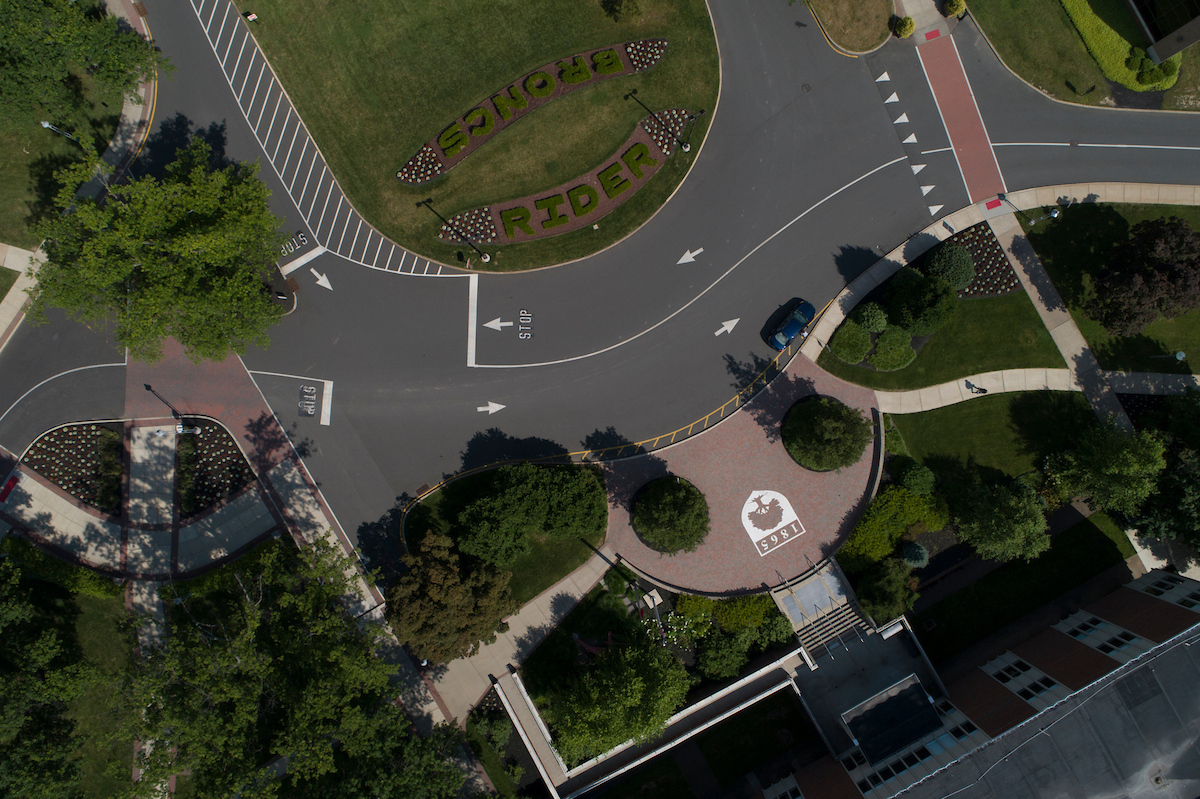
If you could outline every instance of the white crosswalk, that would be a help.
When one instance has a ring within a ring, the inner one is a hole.
[[[365,222],[345,196],[278,79],[248,29],[248,24],[229,0],[189,0],[239,107],[271,166],[318,243],[343,258],[372,269],[391,273],[435,277],[462,277],[463,273],[408,252]]]

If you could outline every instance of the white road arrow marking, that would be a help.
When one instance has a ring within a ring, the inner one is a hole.
[[[910,135],[904,140],[903,140],[902,144],[914,144],[918,141],[915,133]]]
[[[941,205],[934,205],[928,207],[929,213],[930,211],[931,216],[934,216],[945,206]]]
[[[482,326],[498,331],[502,331],[503,328],[513,326],[514,322],[504,322],[498,317],[486,323]]]
[[[704,251],[702,247],[695,250],[697,251],[686,250],[684,255],[677,261],[677,265],[680,264],[695,262],[695,256],[700,254]]]
[[[734,319],[725,321],[719,329],[713,335],[718,336],[723,333],[731,333],[735,326],[740,321],[739,317]]]
[[[890,77],[886,71],[880,75],[874,82],[886,82],[890,81]]]
[[[924,197],[926,195],[936,187],[933,185],[924,186],[924,185],[920,187]]]
[[[895,103],[899,102],[897,93],[893,92],[884,102],[887,104]]]
[[[492,401],[488,401],[487,405],[477,407],[477,412],[486,412],[491,415],[505,408],[506,406]]]
[[[314,268],[310,267],[310,271],[317,279],[317,285],[325,288],[332,291],[332,286],[328,278],[325,274],[320,273]]]
[[[894,120],[893,124],[909,123],[909,120],[906,113],[902,113],[901,116]]]
[[[926,164],[921,164],[917,165],[911,165],[911,168],[914,175],[918,174],[918,173],[925,168]]]

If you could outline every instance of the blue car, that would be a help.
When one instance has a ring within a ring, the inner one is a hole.
[[[802,337],[807,336],[807,326],[812,322],[816,315],[816,310],[812,304],[804,300],[799,300],[798,304],[794,310],[783,319],[774,332],[768,339],[768,343],[776,350],[782,351],[798,336]]]

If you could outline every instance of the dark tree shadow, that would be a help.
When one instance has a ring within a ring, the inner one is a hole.
[[[519,438],[512,437],[497,428],[491,428],[485,431],[476,433],[467,444],[466,448],[460,453],[462,470],[466,471],[495,465],[509,461],[529,461],[566,462],[569,452],[559,444],[548,439],[535,437]]]
[[[27,225],[32,226],[59,212],[55,200],[63,185],[56,175],[59,171],[76,162],[78,158],[71,154],[61,153],[50,153],[36,159],[29,165],[29,180],[33,198],[27,205],[28,215],[24,218]]]
[[[733,378],[732,386],[735,390],[743,392],[741,406],[760,427],[769,442],[774,443],[781,440],[781,426],[786,413],[796,401],[816,393],[815,386],[811,380],[786,373],[780,369],[777,362],[766,359],[752,352],[747,361],[739,361],[730,354],[724,356],[727,370]]]
[[[518,662],[524,661],[549,635],[577,604],[577,599],[568,593],[561,592],[551,597],[551,617],[548,623],[529,627],[519,636],[514,639],[515,650],[515,657]]]
[[[611,427],[603,431],[597,429],[583,440],[582,445],[590,452],[584,459],[588,462],[599,462],[610,502],[628,511],[635,495],[646,483],[668,474],[667,462],[626,438]]]
[[[393,505],[377,520],[360,524],[356,532],[359,553],[368,571],[377,573],[377,584],[386,597],[393,582],[408,571],[400,558],[407,552],[402,531],[405,520],[404,509],[410,505],[414,498],[405,494],[397,497]],[[427,507],[418,502],[409,512],[410,519],[415,515],[428,519],[430,512]]]
[[[256,473],[262,474],[269,470],[276,463],[290,455],[290,442],[287,433],[278,423],[273,415],[264,411],[256,418],[247,420],[242,435],[250,447],[249,457]]]
[[[836,268],[846,283],[850,282],[883,258],[883,255],[867,247],[848,245],[843,245],[833,257]]]
[[[172,117],[165,119],[160,125],[158,130],[149,136],[141,154],[129,170],[137,177],[151,176],[160,179],[164,176],[166,168],[176,160],[178,151],[186,147],[196,138],[201,139],[208,143],[211,149],[209,165],[212,170],[223,169],[234,162],[226,156],[226,122],[212,122],[206,127],[193,126],[193,122],[180,112]]]
[[[1015,398],[1009,406],[1010,428],[1019,440],[1021,453],[1031,455],[1039,465],[1048,455],[1068,449],[1085,429],[1095,421],[1094,414],[1078,392],[1025,392]]]
[[[1062,209],[1058,218],[1041,223],[1027,235],[1062,298],[1069,305],[1078,307],[1087,299],[1083,279],[1085,274],[1096,274],[1106,267],[1113,249],[1119,244],[1128,240],[1129,225],[1111,206],[1084,201]]]
[[[907,241],[904,246],[903,251],[904,258],[909,265],[916,265],[918,260],[940,243],[937,237],[931,234],[922,232],[914,236]]]
[[[1183,374],[1189,374],[1190,370],[1186,361],[1180,362],[1175,359],[1173,350],[1169,350],[1160,343],[1143,334],[1131,336],[1113,337],[1098,346],[1092,346],[1092,351],[1102,368],[1109,370],[1121,370]]]

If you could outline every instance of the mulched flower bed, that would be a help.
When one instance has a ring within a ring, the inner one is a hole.
[[[121,480],[123,473],[123,452],[122,429],[120,425],[80,424],[57,429],[45,434],[32,445],[21,462],[75,498],[110,515],[119,515],[121,502]]]
[[[1135,427],[1143,429],[1148,421],[1164,407],[1166,397],[1162,396],[1118,393],[1116,396]]]
[[[254,473],[230,434],[218,423],[205,420],[184,420],[184,427],[200,427],[199,434],[182,434],[177,449],[177,469],[176,492],[183,517],[191,516],[208,508],[239,491],[255,479]]]
[[[948,239],[964,247],[970,252],[976,268],[975,278],[967,288],[959,292],[959,298],[1001,296],[1020,290],[1019,280],[998,240],[988,224],[984,222],[958,232]]]

